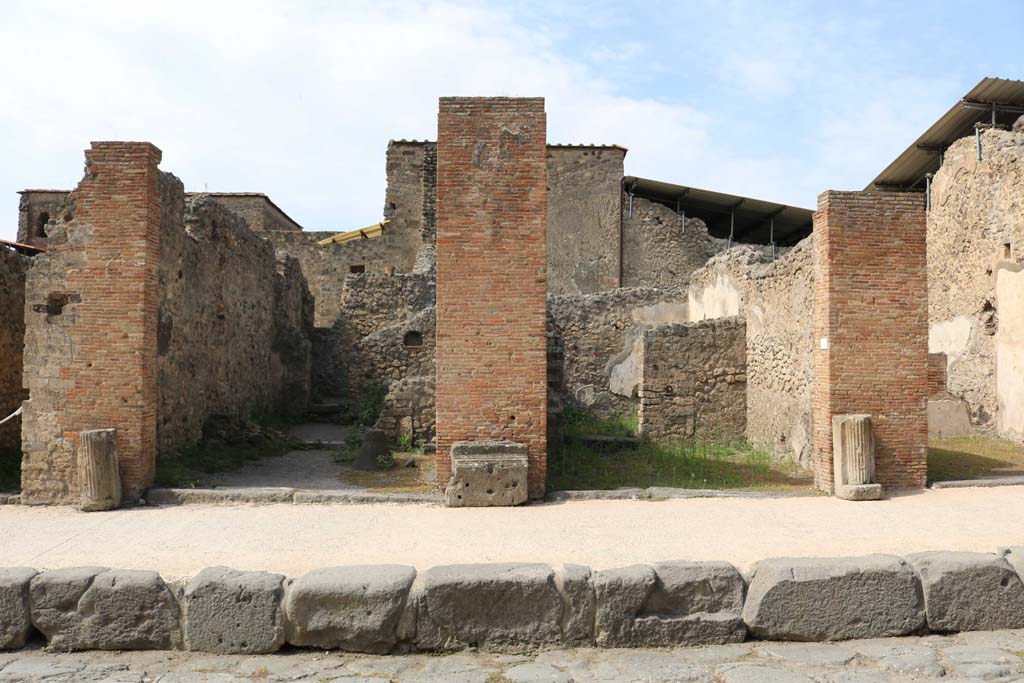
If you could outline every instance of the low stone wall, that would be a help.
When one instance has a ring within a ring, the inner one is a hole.
[[[27,396],[23,389],[22,372],[25,325],[25,278],[31,259],[0,246],[0,359],[0,413],[0,421],[16,410]],[[16,417],[0,426],[0,458],[7,457],[9,452],[20,451],[21,419]]]
[[[20,649],[37,630],[54,650],[184,649],[215,653],[273,653],[284,645],[380,654],[416,651],[454,651],[472,648],[503,653],[576,646],[620,647],[697,645],[739,642],[751,637],[768,640],[829,641],[965,631],[1024,628],[1024,546],[994,553],[930,552],[906,556],[876,555],[847,558],[779,558],[759,562],[747,579],[726,562],[673,561],[596,571],[580,565],[510,564],[450,565],[422,571],[403,565],[351,566],[320,569],[290,580],[282,575],[217,567],[204,570],[188,582],[167,585],[156,572],[86,567],[38,572],[28,568],[0,569],[0,649]]]

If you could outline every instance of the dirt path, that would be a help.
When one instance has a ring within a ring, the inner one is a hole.
[[[834,556],[882,552],[899,554],[932,549],[994,551],[999,546],[1024,544],[1024,486],[993,489],[957,489],[923,492],[879,502],[853,503],[826,497],[778,499],[703,499],[655,501],[592,501],[536,505],[520,508],[454,509],[425,505],[270,505],[149,507],[102,513],[81,513],[74,509],[0,505],[0,565],[46,568],[91,564],[158,570],[169,578],[188,576],[207,566],[222,564],[244,569],[264,569],[294,575],[319,567],[349,564],[406,563],[422,568],[449,563],[514,561],[571,562],[602,568],[669,559],[719,559],[745,567],[759,559],[774,556]]]

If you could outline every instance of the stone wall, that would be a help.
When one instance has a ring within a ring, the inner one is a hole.
[[[437,170],[437,481],[444,486],[450,477],[450,448],[456,441],[505,440],[527,445],[529,461],[528,487],[531,498],[543,496],[546,477],[546,295],[546,232],[547,212],[546,117],[542,98],[441,98],[438,123]]]
[[[547,229],[548,291],[552,294],[586,294],[618,288],[620,281],[621,182],[626,149],[619,147],[547,145],[548,201]]]
[[[719,443],[729,443],[745,439],[746,428],[746,361],[745,320],[739,316],[692,323],[662,325],[643,332],[640,390],[639,429],[641,435],[650,438],[682,437],[691,440]]]
[[[0,359],[0,414],[0,421],[18,409],[27,395],[23,389],[22,372],[25,329],[25,296],[26,274],[32,259],[0,246]],[[20,456],[21,417],[15,417],[0,426],[0,458]]]
[[[78,491],[76,456],[79,431],[116,427],[121,480],[127,498],[138,496],[151,482],[155,463],[158,271],[160,233],[159,150],[147,143],[93,142],[86,154],[86,174],[70,198],[70,207],[48,230],[48,251],[35,257],[26,282],[25,386],[30,392],[23,419],[22,501],[29,504],[74,502]]]
[[[274,305],[273,314],[274,333],[271,349],[271,376],[275,415],[298,416],[306,413],[312,393],[312,337],[314,329],[314,301],[303,275],[297,259],[282,254],[276,261],[276,271],[274,275]]]
[[[688,308],[691,322],[738,315],[746,320],[747,412],[746,429],[748,441],[767,447],[775,453],[809,467],[811,458],[813,363],[813,237],[807,237],[778,261],[768,261],[762,253],[743,244],[716,256],[692,276],[688,294]]]
[[[1004,318],[996,294],[996,275],[1001,264],[1019,264],[1024,256],[1024,129],[1018,124],[1018,131],[988,130],[982,131],[982,160],[976,159],[975,137],[962,138],[945,149],[943,164],[931,184],[931,204],[927,219],[928,248],[929,351],[947,354],[949,393],[968,402],[973,424],[983,427],[997,427],[1000,400],[997,390],[997,333]],[[1016,378],[1017,385],[1024,388],[1024,379]]]
[[[702,267],[711,256],[727,248],[726,241],[710,237],[703,221],[688,217],[683,228],[679,215],[664,205],[641,198],[632,199],[632,215],[624,207],[623,228],[623,287],[653,287],[673,291],[685,291],[692,273]]]
[[[558,356],[562,403],[579,407],[603,416],[635,414],[638,406],[639,359],[637,342],[644,330],[658,324],[687,321],[686,304],[674,300],[671,294],[654,288],[625,288],[596,294],[552,296],[548,297],[549,353]]]
[[[397,441],[407,436],[412,444],[426,444],[433,440],[435,433],[435,378],[431,376],[414,376],[396,380],[391,382],[380,414],[373,428],[382,429],[391,441]]]
[[[948,361],[945,353],[928,353],[928,397],[942,396],[947,393],[947,369]]]
[[[45,248],[49,231],[48,222],[64,218],[64,205],[67,198],[70,193],[65,190],[25,190],[19,193],[19,216],[17,242]]]
[[[267,195],[260,193],[228,193],[217,192],[208,194],[229,209],[245,219],[250,229],[257,232],[278,231],[300,231],[304,229],[275,204]]]
[[[819,341],[814,353],[814,448],[812,460],[817,485],[828,491],[832,486],[832,416],[839,414],[871,414],[874,436],[876,482],[889,487],[924,487],[927,472],[928,310],[925,197],[912,193],[854,192],[828,191],[819,196],[819,207],[814,219],[814,339]]]

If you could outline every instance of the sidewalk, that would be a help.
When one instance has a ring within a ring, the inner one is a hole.
[[[74,509],[0,505],[0,566],[25,565],[45,569],[89,564],[159,571],[166,579],[185,577],[211,565],[268,570],[294,576],[319,567],[352,564],[402,563],[422,568],[443,564],[517,561],[584,564],[596,569],[670,559],[711,559],[731,561],[742,569],[766,557],[856,555],[877,552],[900,554],[931,549],[993,551],[999,546],[1024,545],[1024,486],[1002,488],[929,490],[878,502],[854,503],[827,497],[637,501],[580,501],[513,508],[455,509],[423,505],[201,505],[137,508],[104,513],[81,513]]]

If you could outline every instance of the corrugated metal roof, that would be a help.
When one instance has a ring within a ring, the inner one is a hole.
[[[624,180],[625,189],[637,196],[661,203],[673,209],[680,208],[688,217],[697,217],[704,221],[713,236],[727,238],[732,227],[734,240],[749,243],[770,243],[774,232],[774,241],[781,245],[792,244],[812,233],[813,210],[758,199],[668,183],[649,179],[627,176]]]
[[[378,237],[384,234],[386,226],[391,222],[386,219],[378,223],[362,228],[339,233],[317,242],[318,246],[329,246],[333,244],[340,244],[359,239],[366,239]]]
[[[940,153],[959,138],[973,134],[975,123],[992,121],[992,109],[976,105],[1005,105],[1011,108],[1024,109],[1024,81],[985,77],[981,81],[875,178],[865,189],[907,190],[912,189],[923,189],[922,182],[926,174],[935,172],[940,167]],[[1010,124],[1023,112],[1001,111],[997,108],[996,121],[1000,124]]]

